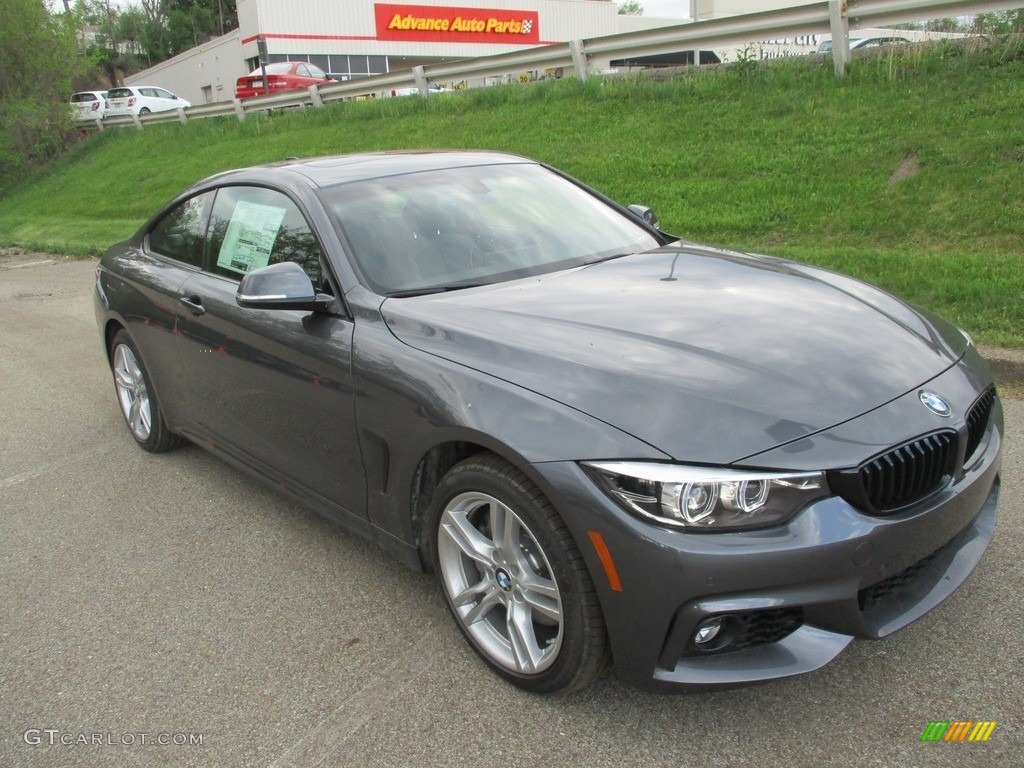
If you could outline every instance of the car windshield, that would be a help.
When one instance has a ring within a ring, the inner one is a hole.
[[[129,89],[125,88],[119,89],[113,89],[108,92],[108,98],[112,99],[117,98],[122,98],[129,97],[133,95]]]
[[[414,295],[492,283],[544,273],[658,247],[659,243],[647,229],[564,178],[540,166],[526,163],[458,168],[409,174],[336,186],[321,192],[327,207],[335,215],[358,268],[372,289],[383,295]]]

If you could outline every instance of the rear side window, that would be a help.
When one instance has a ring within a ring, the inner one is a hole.
[[[202,268],[206,224],[211,206],[212,193],[204,193],[183,201],[157,222],[148,235],[148,246],[151,251],[190,265]]]
[[[320,264],[321,248],[297,205],[282,193],[259,187],[236,186],[220,188],[213,208],[210,225],[210,270],[223,276],[238,279],[243,275],[270,264],[291,261],[298,263],[307,273],[315,286],[320,284]]]

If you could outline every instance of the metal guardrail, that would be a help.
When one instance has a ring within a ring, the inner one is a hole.
[[[540,69],[571,68],[579,79],[586,80],[590,62],[596,58],[627,58],[742,44],[766,38],[831,33],[834,44],[832,55],[837,75],[843,76],[850,61],[850,30],[937,18],[1024,8],[1024,0],[822,0],[814,3],[775,10],[522,49],[506,53],[430,65],[294,91],[256,96],[240,101],[220,102],[138,117],[125,116],[94,121],[96,128],[135,126],[140,129],[150,124],[234,115],[242,121],[248,114],[289,107],[320,107],[332,101],[356,98],[381,91],[416,87],[422,96],[428,95],[428,84],[433,81],[486,77]]]

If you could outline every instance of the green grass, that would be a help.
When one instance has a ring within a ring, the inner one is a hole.
[[[297,156],[402,148],[485,148],[514,152],[555,164],[622,202],[641,202],[656,208],[666,229],[689,238],[810,261],[868,279],[969,329],[979,342],[1024,348],[1024,53],[1019,42],[1003,42],[977,51],[946,44],[856,59],[848,78],[835,79],[830,61],[790,60],[764,66],[751,62],[670,80],[598,79],[491,88],[434,97],[344,103],[314,110],[215,120],[108,131],[84,139],[71,152],[0,197],[0,244],[82,255],[94,254],[132,233],[151,213],[185,186],[216,171]],[[916,171],[900,182],[889,181],[900,166]]]

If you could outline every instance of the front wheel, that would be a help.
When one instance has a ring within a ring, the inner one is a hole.
[[[183,439],[169,430],[164,420],[162,411],[130,336],[122,329],[114,337],[111,344],[110,360],[118,402],[130,433],[142,448],[153,453],[165,452],[182,444]]]
[[[605,628],[596,593],[580,554],[566,526],[541,492],[526,476],[494,455],[470,458],[453,468],[439,483],[431,510],[431,523],[434,534],[433,563],[448,606],[462,632],[478,655],[503,678],[526,690],[539,693],[564,693],[583,688],[599,675],[607,661]]]

